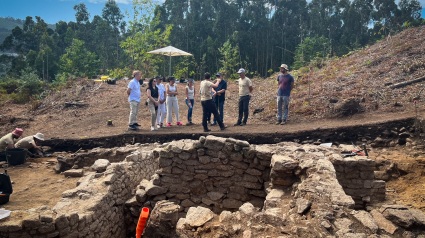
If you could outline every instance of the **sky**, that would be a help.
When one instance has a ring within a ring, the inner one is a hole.
[[[96,15],[101,16],[102,9],[106,0],[0,0],[0,17],[9,17],[19,18],[24,20],[27,16],[40,16],[46,23],[53,24],[61,20],[68,22],[71,21],[75,21],[75,11],[73,10],[73,6],[79,3],[84,3],[87,7],[92,19]],[[126,9],[131,9],[131,0],[115,0],[124,14]],[[422,17],[425,17],[425,0],[419,0],[424,9],[422,11]],[[166,0],[159,0],[159,2],[163,2]]]

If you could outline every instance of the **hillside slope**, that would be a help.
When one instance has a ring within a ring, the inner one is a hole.
[[[424,91],[425,81],[399,88],[391,89],[392,85],[425,76],[424,54],[425,50],[425,27],[410,29],[374,45],[351,53],[347,57],[330,59],[322,69],[302,70],[290,72],[296,79],[295,88],[291,96],[289,122],[287,126],[275,126],[276,114],[276,75],[267,79],[256,78],[252,79],[254,86],[250,108],[250,117],[247,128],[229,128],[228,133],[242,132],[247,133],[273,133],[339,126],[370,123],[379,120],[387,120],[414,115],[414,100],[418,101],[419,112],[423,113]],[[7,102],[0,109],[0,134],[4,134],[16,127],[23,127],[26,133],[44,132],[48,138],[77,138],[96,137],[126,133],[129,109],[125,92],[128,81],[119,80],[116,85],[103,84],[97,91],[98,83],[85,79],[78,79],[60,92],[52,92],[38,104],[35,110],[30,109],[34,105],[18,105]],[[238,87],[236,82],[229,82],[224,112],[224,121],[229,127],[237,121]],[[172,128],[163,129],[156,133],[174,133],[201,132],[202,109],[199,96],[196,96],[193,119],[197,125],[192,127],[176,127],[174,116]],[[139,122],[142,126],[141,133],[150,133],[150,113],[144,102],[146,98],[145,86],[142,90],[142,101],[139,112]],[[184,100],[184,84],[178,84],[179,93],[180,121],[185,125],[187,109]],[[264,107],[264,112],[253,115],[254,109]],[[68,102],[85,104],[82,106],[66,106]],[[113,120],[114,126],[110,127],[106,126],[107,120]],[[199,82],[197,82],[195,91],[199,89]],[[217,127],[210,127],[215,131],[219,131]]]

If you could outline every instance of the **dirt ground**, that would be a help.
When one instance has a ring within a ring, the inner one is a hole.
[[[56,174],[53,169],[55,165],[51,165],[45,161],[56,158],[49,157],[51,158],[43,158],[31,159],[24,164],[15,166],[11,166],[7,168],[7,172],[14,183],[12,184],[13,192],[10,197],[10,201],[4,205],[0,205],[0,209],[4,209],[13,211],[20,210],[25,210],[45,205],[53,208],[61,198],[61,194],[65,191],[75,187],[79,178],[67,178],[60,174]],[[4,172],[4,169],[0,169],[1,172]]]
[[[90,138],[115,135],[126,133],[161,134],[194,132],[199,133],[203,132],[202,121],[202,109],[199,95],[196,95],[193,117],[194,126],[176,126],[176,120],[173,116],[173,126],[150,132],[150,113],[147,106],[143,103],[146,99],[145,86],[142,90],[142,100],[138,115],[138,123],[142,125],[141,129],[135,132],[127,130],[128,125],[129,107],[125,93],[128,81],[119,80],[116,85],[103,84],[97,91],[81,93],[82,88],[88,92],[95,87],[94,82],[90,80],[80,79],[73,87],[65,89],[58,94],[53,94],[45,99],[36,111],[30,111],[31,105],[5,104],[1,110],[0,125],[0,134],[8,133],[18,126],[24,129],[24,137],[39,132],[44,134],[46,139],[58,138],[63,139],[71,139]],[[275,114],[271,117],[264,112],[253,115],[254,107],[261,98],[254,94],[250,109],[250,117],[246,127],[233,127],[238,115],[237,104],[238,99],[236,82],[229,82],[224,111],[224,122],[229,128],[221,133],[218,127],[210,127],[211,131],[226,135],[230,135],[234,133],[246,133],[250,134],[263,133],[277,133],[294,132],[319,128],[332,128],[343,126],[382,122],[395,119],[399,119],[414,116],[415,111],[385,112],[372,112],[357,114],[343,120],[339,118],[315,120],[296,117],[290,113],[287,126],[275,125]],[[187,109],[183,95],[179,95],[178,100],[179,104],[180,120],[184,125],[187,121]],[[79,102],[87,106],[77,107],[64,107],[65,102]],[[178,91],[183,94],[186,84],[177,84]],[[113,126],[106,126],[108,120],[113,120]],[[199,90],[199,82],[195,83],[195,91]],[[418,113],[423,113],[422,108]]]
[[[405,148],[399,148],[378,149],[373,150],[369,155],[371,159],[375,159],[376,161],[389,160],[396,162],[397,166],[397,170],[394,174],[399,178],[394,178],[387,182],[386,190],[387,188],[387,201],[394,201],[398,204],[400,204],[415,208],[425,212],[425,156],[414,157],[412,152]]]

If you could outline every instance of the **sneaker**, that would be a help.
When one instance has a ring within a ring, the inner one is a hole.
[[[179,126],[183,124],[181,122],[177,122],[176,125],[180,125]]]
[[[167,127],[165,125],[161,123],[161,127],[163,128]]]
[[[283,120],[278,120],[276,123],[276,125],[280,125],[282,121]]]
[[[285,125],[287,123],[286,120],[281,120],[283,121],[279,124],[281,125]]]
[[[158,123],[156,127],[158,128],[162,128],[161,127]]]
[[[190,121],[185,124],[188,126],[192,125],[194,124]]]
[[[236,122],[238,123],[234,124],[234,126],[240,126],[242,124],[240,122]]]
[[[169,124],[168,122],[167,127],[171,127],[172,126],[170,122]]]
[[[134,123],[133,126],[140,127],[142,126],[137,123]]]
[[[212,126],[216,126],[218,124],[215,122],[210,125]]]
[[[151,131],[159,130],[156,128],[156,127],[151,127]]]
[[[208,129],[204,129],[204,132],[210,132],[212,130]]]
[[[241,126],[245,126],[246,124],[247,123],[243,122],[239,125]]]
[[[219,129],[224,130],[227,128],[227,127],[228,126],[224,126]]]
[[[137,130],[137,127],[133,125],[129,125],[128,130]]]

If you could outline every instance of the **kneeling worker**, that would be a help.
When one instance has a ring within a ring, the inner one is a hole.
[[[5,151],[7,148],[11,149],[15,148],[15,141],[23,134],[23,130],[20,128],[16,128],[14,131],[4,136],[0,139],[0,161],[4,161],[6,160],[6,156]]]
[[[33,135],[25,137],[18,141],[15,145],[16,148],[21,148],[26,149],[34,155],[36,155],[42,153],[42,149],[36,145],[36,142],[39,142],[44,141],[44,136],[42,133],[38,133],[35,135]]]

